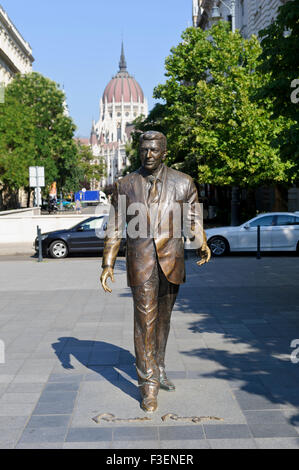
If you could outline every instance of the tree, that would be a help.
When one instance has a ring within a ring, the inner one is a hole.
[[[163,109],[160,123],[167,131],[169,154],[169,162],[179,169],[188,172],[200,183],[208,183],[224,186],[252,187],[266,183],[282,182],[287,179],[286,173],[291,164],[289,161],[282,162],[278,150],[271,144],[286,123],[282,118],[272,119],[272,109],[270,100],[266,99],[262,105],[251,99],[254,92],[265,80],[264,75],[257,71],[258,59],[261,53],[261,48],[256,36],[246,40],[237,32],[232,34],[228,23],[220,22],[207,31],[203,31],[199,28],[187,28],[182,35],[182,42],[171,50],[171,55],[165,60],[167,83],[158,85],[154,91],[154,97],[163,100],[165,104]]]
[[[34,164],[34,154],[35,150],[34,139],[34,125],[32,119],[32,114],[30,109],[24,109],[21,103],[14,99],[10,95],[6,95],[6,99],[5,104],[0,105],[0,179],[1,193],[7,193],[16,195],[19,188],[28,186],[28,167]]]
[[[7,190],[12,191],[28,186],[28,167],[32,165],[45,166],[46,185],[56,181],[62,189],[67,181],[72,181],[72,174],[77,171],[78,151],[73,138],[76,129],[72,119],[65,115],[65,96],[56,83],[37,73],[33,73],[25,75],[17,75],[5,90],[5,102],[0,105],[0,182]]]
[[[276,143],[277,147],[280,148],[283,160],[292,162],[288,176],[290,182],[298,181],[299,175],[299,110],[298,106],[299,98],[299,57],[297,53],[299,42],[299,0],[293,0],[280,7],[276,21],[260,32],[262,49],[261,62],[258,70],[268,78],[262,85],[258,91],[257,96],[260,100],[271,99],[273,106],[273,117],[276,118],[282,116],[291,120],[289,125],[282,129],[278,136]]]
[[[85,187],[88,189],[92,180],[99,182],[106,174],[106,166],[104,162],[103,158],[95,159],[90,147],[86,145],[82,145],[78,140],[77,144],[78,148],[78,162],[76,174],[77,179],[76,183],[76,187]]]

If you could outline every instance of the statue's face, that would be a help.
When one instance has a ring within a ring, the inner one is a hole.
[[[161,140],[142,140],[140,147],[140,156],[142,167],[145,168],[148,172],[152,172],[156,170],[161,164],[164,160],[166,156],[166,152],[162,145]]]

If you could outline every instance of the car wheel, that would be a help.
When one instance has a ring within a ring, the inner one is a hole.
[[[229,249],[229,245],[226,239],[223,238],[219,236],[214,236],[216,237],[212,237],[208,242],[208,245],[210,249],[213,256],[219,256],[217,257],[223,256],[228,253]]]
[[[57,241],[52,242],[50,246],[49,250],[51,257],[58,259],[65,258],[68,254],[68,249],[67,245],[64,241],[60,240],[55,240]]]

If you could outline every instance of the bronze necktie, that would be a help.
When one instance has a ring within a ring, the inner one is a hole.
[[[151,185],[150,189],[149,189],[147,201],[148,205],[149,206],[154,203],[157,203],[159,200],[159,193],[157,183],[158,181],[159,180],[152,175],[149,175],[148,178],[147,178]]]

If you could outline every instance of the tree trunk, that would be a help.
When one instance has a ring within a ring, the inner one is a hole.
[[[231,226],[238,226],[240,223],[240,191],[239,187],[235,186],[232,187],[231,206]]]
[[[273,211],[281,211],[283,212],[288,211],[288,190],[285,186],[277,184],[274,188],[274,195],[275,195]]]
[[[29,187],[27,187],[27,192],[28,196],[27,203],[27,208],[31,207],[30,206],[31,192],[31,188]]]

